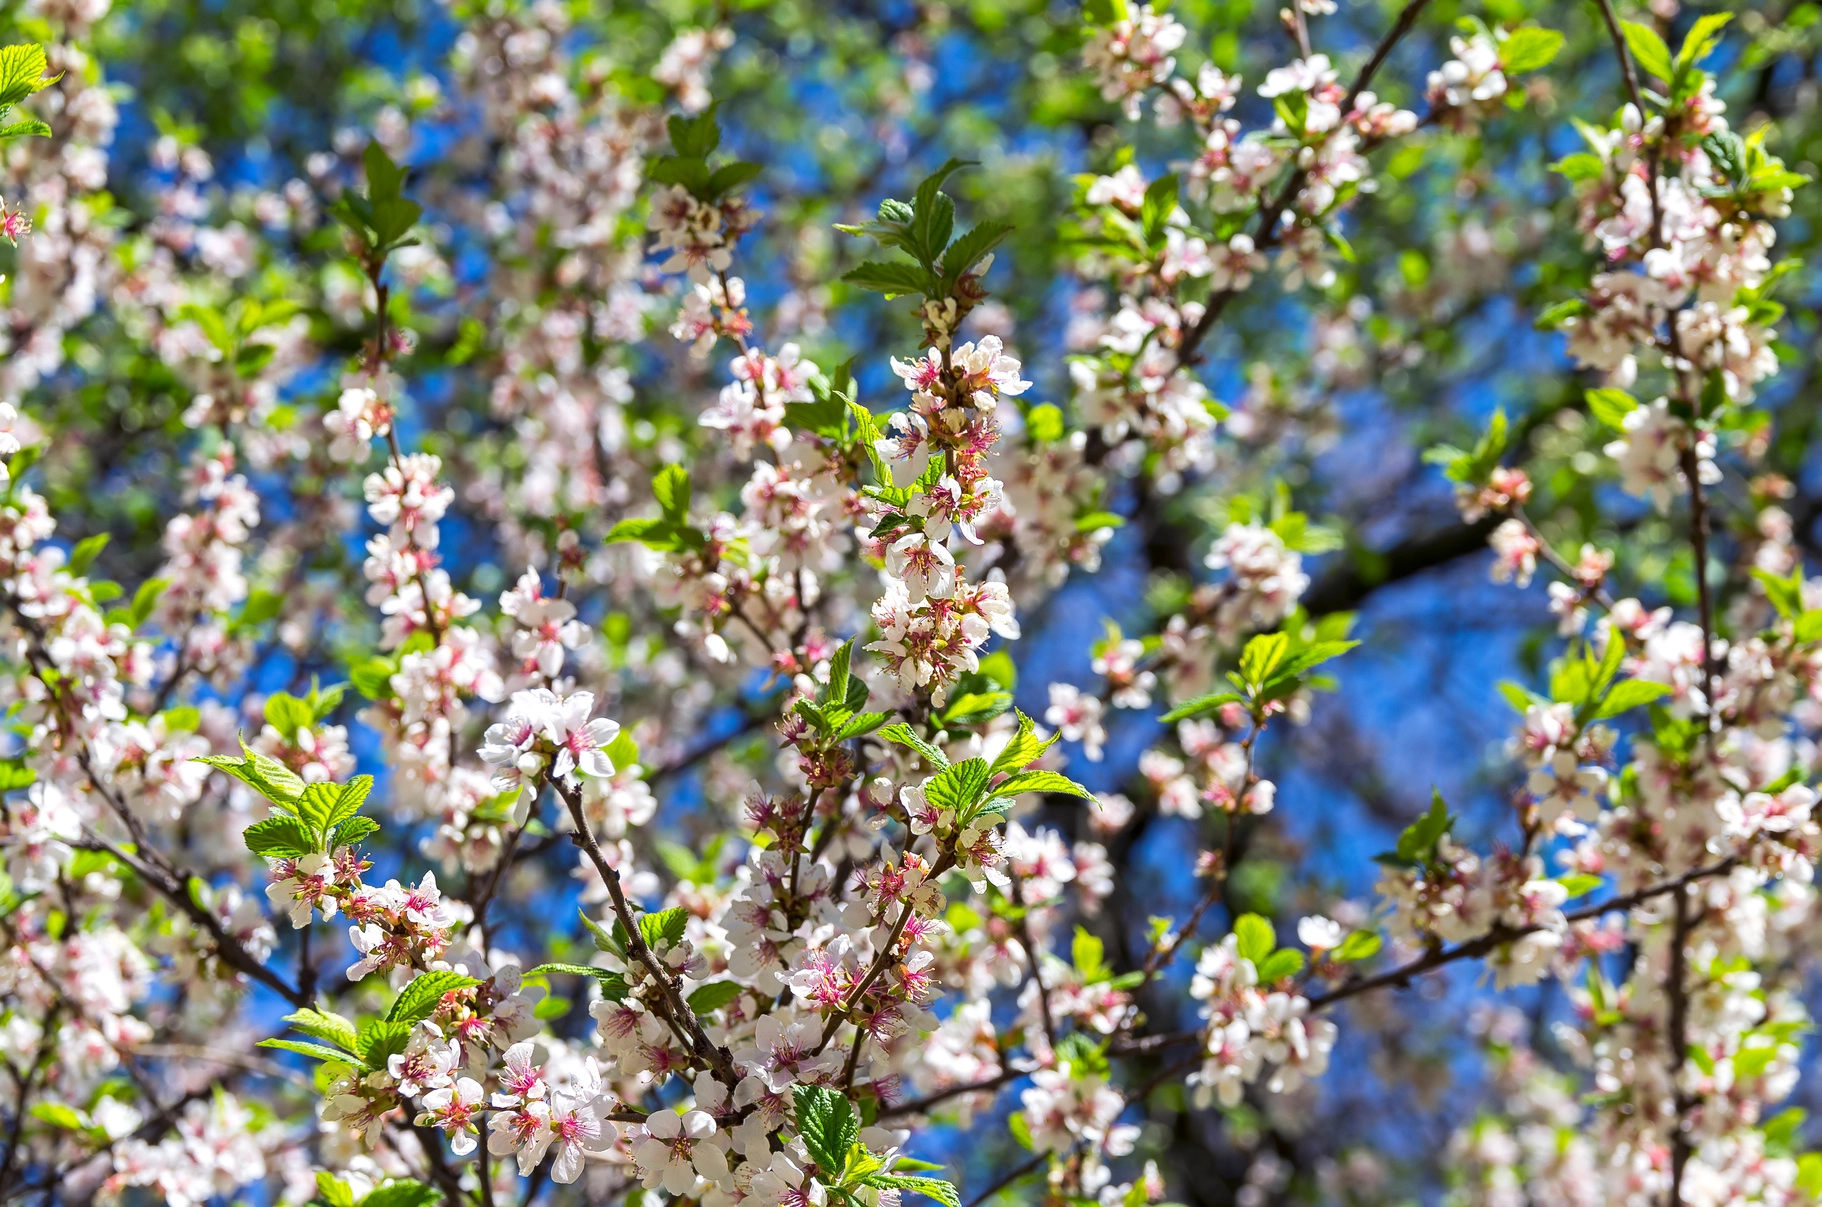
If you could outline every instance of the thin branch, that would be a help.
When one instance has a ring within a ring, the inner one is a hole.
[[[1480,938],[1449,948],[1439,948],[1405,964],[1377,975],[1345,984],[1325,994],[1317,994],[1308,999],[1312,1011],[1378,988],[1407,985],[1412,978],[1465,959],[1482,956],[1503,945],[1546,928],[1539,924],[1520,927],[1499,926]],[[1666,894],[1677,892],[1690,884],[1729,872],[1738,862],[1738,856],[1731,857],[1646,888],[1565,914],[1566,922],[1583,921],[1633,907]]]
[[[585,814],[579,791],[554,778],[552,784],[568,809],[575,828],[572,840],[581,847],[607,886],[615,914],[628,935],[627,946],[634,959],[646,969],[658,987],[672,1026],[688,1044],[696,1056],[704,1061],[730,1091],[740,1080],[728,1050],[712,1043],[691,1010],[683,1000],[670,970],[656,956],[645,942],[617,871],[605,858]]]

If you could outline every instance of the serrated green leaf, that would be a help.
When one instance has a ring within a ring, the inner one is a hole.
[[[1236,937],[1239,955],[1253,963],[1257,969],[1276,948],[1275,931],[1270,921],[1260,915],[1249,913],[1240,915],[1235,921],[1233,931]]]
[[[1609,691],[1594,715],[1594,719],[1599,720],[1611,718],[1636,707],[1650,703],[1670,693],[1671,688],[1663,684],[1639,680],[1630,680],[1616,684]]]
[[[46,52],[43,45],[27,43],[0,48],[0,106],[15,106],[34,93],[55,83],[62,75],[45,78],[47,65]]]
[[[623,974],[594,966],[568,963],[546,963],[533,968],[525,973],[526,977],[545,975],[562,974],[593,978],[600,985],[603,998],[614,1001],[623,1001],[628,993],[628,984]]]
[[[1102,940],[1078,925],[1075,930],[1071,948],[1071,961],[1085,984],[1093,984],[1105,979],[1109,972],[1104,963],[1104,944]]]
[[[692,499],[690,475],[686,468],[677,464],[667,464],[658,471],[653,480],[653,493],[666,519],[675,524],[686,523]]]
[[[371,1191],[359,1201],[358,1207],[436,1207],[443,1199],[443,1193],[434,1187],[411,1179],[392,1181]]]
[[[401,991],[386,1015],[386,1022],[413,1025],[432,1016],[447,993],[480,985],[477,979],[449,970],[434,970],[421,973]]]
[[[888,1173],[876,1173],[867,1177],[864,1184],[871,1187],[894,1190],[922,1195],[948,1207],[962,1207],[958,1190],[947,1181],[934,1178]]]
[[[1269,955],[1256,969],[1260,984],[1269,985],[1296,975],[1304,967],[1305,957],[1301,951],[1291,948],[1280,948]]]
[[[272,1038],[260,1040],[258,1047],[290,1051],[322,1061],[346,1065],[360,1065],[365,1063],[362,1058],[352,1056],[347,1052],[314,1043]]]
[[[846,1095],[824,1086],[795,1085],[793,1091],[797,1132],[813,1160],[823,1170],[836,1171],[844,1167],[849,1149],[859,1140],[860,1124]]]
[[[1289,646],[1289,637],[1283,633],[1258,634],[1251,638],[1243,649],[1240,660],[1240,674],[1251,685],[1262,685],[1286,656]]]
[[[1586,390],[1585,398],[1590,413],[1596,420],[1617,431],[1623,430],[1624,418],[1640,404],[1626,391],[1609,387]]]
[[[1381,937],[1374,931],[1357,930],[1350,933],[1336,949],[1329,954],[1329,959],[1341,962],[1353,962],[1367,959],[1378,953],[1382,945]]]
[[[1233,692],[1220,692],[1202,696],[1180,704],[1165,713],[1161,720],[1166,723],[1172,723],[1205,714],[1232,703],[1244,703],[1244,698]]]
[[[996,775],[1004,772],[1021,770],[1038,759],[1059,740],[1060,734],[1053,734],[1047,737],[1038,737],[1036,723],[1020,710],[1017,714],[1017,727],[1015,733],[991,764],[990,773]]]
[[[724,980],[704,984],[691,992],[685,1001],[696,1014],[707,1015],[727,1005],[740,997],[742,990],[740,985],[733,981]]]
[[[77,577],[86,576],[97,557],[109,542],[109,534],[102,533],[87,538],[77,543],[71,551],[67,565],[68,572]],[[1,136],[5,131],[0,131]]]
[[[982,758],[971,758],[955,765],[943,768],[924,782],[923,789],[926,800],[939,809],[951,810],[964,815],[983,799],[990,777],[989,764]]]
[[[357,1042],[357,1028],[353,1022],[338,1013],[304,1008],[284,1017],[284,1021],[298,1031],[337,1046],[351,1053],[355,1051]]]
[[[934,296],[941,292],[940,285],[931,273],[917,265],[892,261],[866,261],[842,275],[841,280],[863,289],[881,292],[888,298],[912,294]]]
[[[1538,28],[1523,28],[1510,32],[1498,48],[1503,72],[1508,75],[1516,75],[1540,69],[1553,61],[1564,43],[1564,36],[1556,31]]]
[[[1645,72],[1667,82],[1673,80],[1674,70],[1669,49],[1657,32],[1650,27],[1637,22],[1621,21],[1621,25],[1625,41],[1637,65]]]
[[[685,936],[689,917],[688,911],[680,906],[659,911],[646,913],[639,917],[638,922],[641,937],[649,947],[672,946],[682,941]]]
[[[1009,797],[1028,792],[1064,793],[1088,800],[1096,799],[1092,791],[1061,774],[1053,771],[1037,770],[1016,773],[993,787],[995,795]]]
[[[380,829],[379,823],[368,817],[357,816],[347,820],[335,828],[332,841],[335,847],[351,846],[363,840]]]
[[[278,815],[257,822],[243,830],[243,840],[251,853],[270,858],[297,858],[320,850],[316,835],[309,827],[296,818],[286,815]]]
[[[938,768],[945,768],[949,766],[949,760],[940,750],[915,733],[908,724],[900,722],[885,726],[879,730],[879,737],[905,747],[915,750],[926,763]]]
[[[318,1171],[315,1175],[315,1180],[318,1190],[318,1196],[327,1207],[354,1207],[355,1201],[349,1185],[328,1171]]]

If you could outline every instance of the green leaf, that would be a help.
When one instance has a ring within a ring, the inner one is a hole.
[[[981,801],[991,775],[987,762],[980,758],[972,758],[953,766],[945,767],[924,782],[923,789],[926,800],[935,807],[964,813]]]
[[[975,265],[1015,229],[1011,224],[990,222],[979,224],[955,240],[942,255],[943,281],[951,287],[962,276],[974,269]]]
[[[843,741],[869,733],[880,726],[890,714],[883,712],[865,712],[856,715],[848,720],[833,736],[834,741]]]
[[[337,826],[334,833],[332,846],[336,847],[351,846],[361,841],[381,828],[378,822],[368,817],[356,816]]]
[[[1797,1174],[1795,1185],[1803,1193],[1813,1198],[1822,1198],[1822,1153],[1809,1152],[1797,1157]]]
[[[1342,962],[1352,962],[1367,959],[1378,953],[1382,945],[1381,937],[1374,931],[1357,930],[1348,935],[1337,949],[1329,954],[1330,959]]]
[[[1089,800],[1096,799],[1093,792],[1063,775],[1052,771],[1038,770],[1020,772],[994,786],[993,791],[998,796],[1012,796],[1028,792],[1048,792],[1063,793]]]
[[[1256,686],[1262,685],[1285,657],[1289,646],[1289,638],[1285,633],[1259,634],[1251,638],[1243,649],[1240,661],[1240,674],[1250,684]]]
[[[786,425],[794,430],[813,434],[845,444],[849,431],[849,415],[847,401],[832,397],[811,401],[793,401],[784,403]]]
[[[1803,612],[1797,617],[1793,627],[1793,636],[1795,641],[1805,644],[1822,638],[1822,609],[1811,609]]]
[[[357,1030],[353,1022],[337,1013],[309,1008],[303,1008],[292,1014],[285,1016],[284,1020],[295,1029],[314,1038],[326,1041],[352,1053],[357,1046]]]
[[[285,692],[276,692],[266,700],[263,712],[266,721],[270,724],[288,741],[294,739],[299,730],[309,728],[315,721],[314,710],[304,701]]]
[[[1244,698],[1231,691],[1205,695],[1180,704],[1170,710],[1160,719],[1166,723],[1171,723],[1205,714],[1232,703],[1244,703]]]
[[[1141,207],[1141,225],[1148,239],[1154,242],[1163,234],[1164,226],[1170,214],[1177,206],[1180,179],[1175,173],[1161,177],[1150,183],[1144,194]]]
[[[1291,948],[1282,948],[1272,952],[1256,969],[1260,985],[1269,985],[1295,975],[1304,968],[1305,958],[1301,951]]]
[[[352,818],[360,809],[371,791],[373,779],[369,774],[353,777],[346,785],[341,785],[338,798],[330,812],[326,827],[333,828]]]
[[[1076,517],[1074,521],[1075,531],[1086,533],[1121,527],[1126,523],[1125,518],[1114,512],[1102,511],[1092,511]]]
[[[690,993],[686,1000],[693,1012],[702,1015],[706,1015],[727,1005],[740,997],[742,990],[740,985],[733,981],[724,980],[704,984]]]
[[[0,792],[11,791],[19,788],[28,787],[36,781],[36,774],[34,770],[15,760],[0,761]]]
[[[1020,710],[1017,714],[1017,728],[1014,735],[991,764],[990,773],[996,775],[1002,772],[1020,770],[1037,760],[1058,740],[1060,735],[1054,734],[1046,738],[1038,737],[1036,723]]]
[[[827,688],[823,699],[839,703],[844,702],[847,696],[850,676],[850,667],[854,641],[851,639],[838,648],[830,659]]]
[[[705,190],[711,199],[718,198],[729,191],[747,183],[760,175],[763,169],[761,164],[749,162],[735,162],[723,166],[717,169],[708,177]]]
[[[341,786],[332,782],[308,784],[296,803],[297,817],[315,833],[322,833],[332,824],[329,820],[341,797]]]
[[[666,519],[648,517],[622,519],[611,528],[604,538],[604,545],[630,541],[638,541],[654,548],[676,548],[676,526]]]
[[[962,1207],[958,1190],[950,1182],[934,1178],[887,1173],[869,1175],[864,1184],[871,1187],[896,1190],[918,1194],[940,1203],[945,1207]]]
[[[1536,70],[1547,65],[1556,57],[1564,42],[1564,36],[1556,31],[1538,28],[1522,28],[1511,32],[1498,49],[1504,74],[1515,75]]]
[[[686,932],[689,914],[683,907],[673,907],[665,910],[645,913],[638,920],[640,934],[647,946],[655,949],[661,946],[673,946],[682,941]]]
[[[897,744],[915,750],[926,763],[938,768],[945,768],[949,766],[949,761],[943,753],[914,732],[908,724],[900,722],[885,727],[879,730],[879,737]]]
[[[1433,857],[1437,843],[1448,830],[1453,820],[1448,813],[1446,805],[1439,793],[1433,790],[1432,804],[1429,810],[1401,833],[1396,848],[1397,859],[1408,864],[1425,864]]]
[[[1237,941],[1238,954],[1258,966],[1262,964],[1276,947],[1275,931],[1270,921],[1258,914],[1248,913],[1240,916],[1234,923],[1234,931]]]
[[[653,491],[666,519],[676,525],[686,522],[692,499],[690,476],[686,468],[677,464],[668,464],[660,469],[653,479]]]
[[[0,48],[0,106],[15,106],[32,94],[55,83],[62,75],[45,78],[47,62],[45,49],[42,45],[27,43]]]
[[[1585,399],[1590,413],[1596,420],[1617,431],[1623,430],[1624,417],[1640,405],[1627,391],[1609,387],[1586,390]]]
[[[284,601],[278,593],[261,589],[251,593],[243,606],[240,614],[237,619],[237,624],[242,627],[252,627],[265,623],[278,615]]]
[[[360,1027],[357,1036],[357,1051],[370,1068],[385,1068],[388,1057],[403,1051],[408,1044],[413,1023],[400,1020],[389,1019],[385,1020],[371,1020]]]
[[[387,1023],[403,1023],[408,1027],[430,1017],[437,1009],[447,993],[480,985],[477,979],[449,970],[434,970],[422,973],[407,985],[401,992],[386,1015]]]
[[[1075,929],[1071,950],[1072,963],[1082,977],[1085,984],[1093,984],[1106,979],[1109,973],[1104,963],[1104,942],[1079,925]]]
[[[315,1175],[315,1181],[318,1188],[318,1196],[327,1207],[354,1207],[355,1202],[349,1185],[328,1171],[318,1171]]]
[[[110,537],[106,532],[88,537],[76,544],[70,554],[67,566],[68,572],[77,577],[85,577],[96,558],[108,544]]]
[[[1510,705],[1523,716],[1533,704],[1542,702],[1521,685],[1511,681],[1500,681],[1496,687]]]
[[[375,700],[389,698],[392,694],[390,683],[392,676],[397,673],[398,668],[395,662],[387,658],[375,656],[366,659],[350,668],[349,675],[355,687],[367,698]]]
[[[1025,417],[1027,435],[1035,444],[1048,444],[1061,440],[1066,433],[1067,427],[1061,410],[1053,404],[1045,403],[1032,407]]]
[[[1791,1107],[1779,1112],[1765,1122],[1762,1128],[1768,1149],[1777,1155],[1788,1156],[1807,1118],[1807,1112],[1801,1107]]]
[[[888,299],[899,296],[917,294],[932,296],[942,293],[940,285],[930,272],[916,265],[894,261],[866,261],[844,274],[841,279],[860,288],[883,293]]]
[[[1676,67],[1680,71],[1699,64],[1718,46],[1723,28],[1731,21],[1733,14],[1728,11],[1700,15],[1691,26],[1677,54]]]
[[[1591,152],[1575,152],[1550,165],[1550,170],[1557,172],[1572,182],[1598,178],[1605,172],[1605,161]],[[1542,313],[1537,321],[1538,327],[1549,327],[1574,314],[1580,314],[1588,304],[1582,299],[1573,299],[1550,306]]]
[[[1628,680],[1613,686],[1593,716],[1597,720],[1611,718],[1631,709],[1649,703],[1670,693],[1671,689],[1668,685],[1639,680]]]
[[[1604,882],[1602,877],[1585,873],[1572,873],[1556,878],[1563,887],[1571,900],[1581,897],[1601,887]]]
[[[250,749],[242,742],[243,757],[223,756],[199,756],[196,761],[215,767],[240,780],[264,797],[288,811],[293,811],[305,788],[304,781],[278,761]]]
[[[1754,568],[1751,573],[1764,589],[1768,599],[1782,616],[1789,618],[1799,616],[1802,612],[1802,571],[1800,567],[1788,577],[1780,576],[1761,568]]]
[[[281,1039],[269,1038],[260,1041],[257,1047],[282,1050],[298,1053],[318,1060],[342,1064],[362,1063],[362,1058],[351,1056],[350,1053],[319,1044]]]
[[[827,1087],[797,1085],[793,1086],[797,1132],[814,1162],[824,1171],[837,1171],[845,1167],[848,1150],[859,1140],[860,1124],[846,1095]]]
[[[363,166],[366,178],[369,198],[382,201],[398,197],[401,193],[406,172],[396,164],[377,141],[370,141],[363,153]]]
[[[945,194],[937,192],[926,198],[917,199],[915,216],[911,225],[912,251],[926,267],[933,268],[949,244],[954,228],[954,200]]]
[[[1621,22],[1625,42],[1638,66],[1647,73],[1667,82],[1674,78],[1674,70],[1669,49],[1660,36],[1649,26],[1634,22]]]
[[[1294,652],[1276,668],[1273,679],[1298,675],[1346,653],[1362,644],[1356,640],[1329,640],[1313,642]]]
[[[315,833],[296,817],[280,814],[255,823],[243,830],[243,839],[250,853],[271,858],[296,858],[319,851]]]
[[[359,1207],[436,1207],[443,1199],[442,1191],[426,1184],[409,1179],[392,1181],[371,1191],[360,1202]]]
[[[613,1001],[623,1001],[629,992],[627,982],[623,974],[594,966],[565,963],[548,963],[536,967],[523,974],[527,977],[542,975],[564,974],[593,978],[599,983],[603,997]]]
[[[716,115],[718,101],[694,116],[674,115],[668,118],[667,125],[673,148],[679,156],[705,159],[719,147],[721,133]]]
[[[63,1130],[86,1131],[87,1127],[76,1110],[65,1103],[45,1101],[34,1104],[29,1111],[32,1116],[52,1126]]]
[[[126,623],[130,629],[138,630],[151,615],[161,594],[170,585],[168,580],[155,578],[146,581],[136,590],[131,604],[127,611]]]
[[[578,909],[578,915],[589,933],[597,950],[615,955],[623,959],[627,957],[625,945],[621,938],[611,933],[588,915],[584,910]]]

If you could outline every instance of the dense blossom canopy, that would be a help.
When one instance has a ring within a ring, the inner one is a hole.
[[[1822,1203],[1822,1155],[1805,1125],[1822,719],[1822,580],[1805,577],[1822,503],[1809,444],[1815,311],[1797,251],[1813,241],[1814,4],[1777,14],[1443,0],[1038,4],[359,3],[21,0],[1,44],[0,695],[0,1204],[253,1202],[351,1207],[670,1201],[714,1207],[1324,1202],[1672,1206]],[[1472,687],[1423,726],[1436,687],[1376,598],[1400,582],[1484,615],[1512,652],[1490,659],[1479,636],[1441,655]]]

